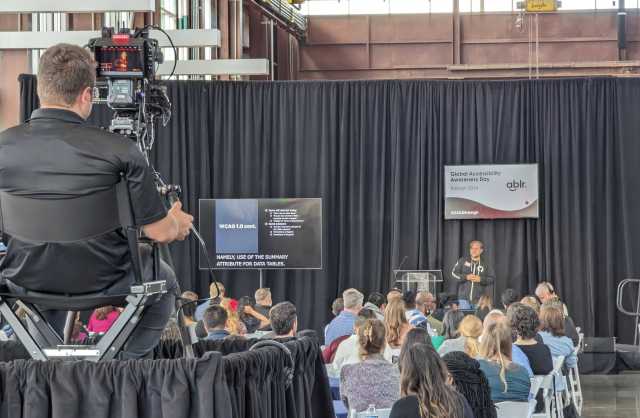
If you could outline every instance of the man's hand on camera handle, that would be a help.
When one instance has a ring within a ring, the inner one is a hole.
[[[182,206],[181,202],[176,202],[170,210],[169,213],[173,215],[177,221],[178,227],[178,232],[176,237],[179,241],[183,241],[190,233],[190,230],[193,226],[194,217],[186,213],[181,210]]]

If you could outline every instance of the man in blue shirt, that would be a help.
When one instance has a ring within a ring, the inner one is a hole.
[[[403,293],[402,299],[405,303],[406,312],[405,313],[406,318],[409,323],[417,327],[420,324],[424,322],[425,324],[423,325],[429,333],[429,335],[433,335],[433,331],[431,325],[427,320],[425,316],[421,311],[417,310],[416,297],[413,292],[407,291]]]
[[[325,346],[328,346],[334,340],[342,336],[354,334],[354,325],[356,316],[362,308],[364,297],[364,295],[357,290],[352,288],[343,292],[344,309],[337,317],[332,320],[327,329],[325,341]]]
[[[195,322],[200,321],[205,310],[211,305],[218,305],[225,296],[225,288],[222,283],[218,282],[216,287],[216,283],[212,283],[210,286],[210,298],[216,298],[212,300],[204,302],[197,307],[195,314]],[[219,296],[218,294],[218,290],[219,288]]]
[[[206,309],[203,314],[203,322],[208,335],[204,340],[214,340],[223,339],[230,334],[229,329],[228,315],[226,310],[222,307],[218,305],[213,305]]]

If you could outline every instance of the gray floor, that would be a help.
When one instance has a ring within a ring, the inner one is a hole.
[[[640,418],[640,373],[624,373],[619,375],[605,376],[591,375],[581,376],[581,381],[584,398],[584,403],[581,417],[595,417]]]

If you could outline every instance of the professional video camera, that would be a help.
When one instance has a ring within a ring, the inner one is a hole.
[[[135,142],[150,164],[150,153],[154,140],[154,122],[160,117],[165,126],[171,115],[171,104],[166,93],[166,86],[156,82],[156,64],[162,64],[164,59],[157,40],[149,38],[149,29],[153,28],[164,32],[161,28],[148,26],[143,28],[137,28],[132,34],[129,28],[122,28],[116,33],[115,28],[102,28],[102,37],[91,39],[86,46],[93,54],[98,64],[97,71],[97,84],[94,88],[94,103],[106,104],[114,110],[114,116],[109,127],[110,131],[127,136]],[[177,199],[181,187],[172,185],[164,185],[156,171],[156,181],[161,194]]]

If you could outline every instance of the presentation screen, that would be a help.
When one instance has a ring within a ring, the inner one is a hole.
[[[507,218],[539,218],[538,164],[516,164],[514,165],[467,165],[445,166],[445,219],[484,219]]]
[[[322,200],[317,198],[305,199],[201,199],[199,203],[199,218],[200,232],[206,245],[212,268],[219,269],[322,269]],[[209,268],[201,248],[199,265],[201,269]]]

